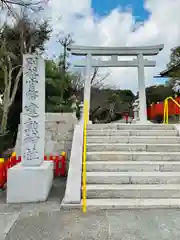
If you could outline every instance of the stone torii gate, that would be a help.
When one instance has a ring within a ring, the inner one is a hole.
[[[84,100],[88,100],[88,106],[90,110],[90,102],[91,80],[92,68],[95,67],[138,67],[138,79],[139,101],[139,115],[140,123],[145,124],[147,123],[146,95],[145,88],[145,80],[144,67],[155,67],[157,62],[144,59],[144,56],[154,56],[158,54],[164,47],[163,43],[162,45],[151,46],[141,47],[96,47],[80,46],[72,45],[67,48],[70,50],[72,55],[81,56],[86,56],[86,63],[78,63],[74,65],[77,67],[86,67],[86,71],[84,91]],[[119,61],[117,56],[135,56],[136,58],[130,61]],[[96,60],[92,58],[93,56],[100,57],[106,56],[110,56],[112,58],[108,61]]]

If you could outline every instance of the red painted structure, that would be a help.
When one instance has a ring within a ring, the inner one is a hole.
[[[48,157],[46,156],[44,156],[44,160],[47,161],[53,161],[54,163],[54,177],[58,177],[61,176],[65,177],[66,175],[66,155],[64,151],[62,154],[63,155],[52,156],[52,155]],[[7,161],[1,162],[0,163],[0,188],[4,188],[7,182],[7,175],[8,169],[12,167],[21,162],[21,156],[19,157],[17,157],[13,155]]]
[[[164,102],[160,102],[160,103],[153,104],[147,108],[147,111],[148,119],[152,120],[155,119],[156,116],[161,115],[163,116],[164,114]],[[180,114],[180,109],[175,103],[170,100],[168,102],[169,117],[171,115],[176,115]],[[180,104],[180,97],[174,98],[176,101],[177,102]]]

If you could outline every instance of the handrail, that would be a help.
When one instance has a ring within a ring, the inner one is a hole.
[[[86,147],[87,139],[87,132],[88,116],[88,101],[86,100],[84,100],[84,113],[83,120],[84,118],[83,129],[83,171],[82,173],[83,177],[82,175],[83,180],[82,191],[83,205],[82,203],[83,207],[83,212],[86,213],[86,207],[87,209],[86,202],[86,149],[87,145]]]
[[[169,112],[168,105],[168,100],[172,100],[180,109],[180,104],[173,98],[170,96],[171,97],[167,97],[164,101],[164,117],[163,122],[164,124],[168,124],[169,118],[169,114],[168,116]]]

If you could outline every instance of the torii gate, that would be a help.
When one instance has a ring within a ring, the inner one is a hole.
[[[68,48],[71,52],[72,55],[81,56],[86,56],[86,63],[78,63],[74,65],[77,67],[86,67],[86,71],[84,91],[84,100],[87,100],[89,109],[90,109],[90,105],[91,77],[93,67],[138,67],[138,78],[139,100],[140,105],[139,108],[139,113],[140,123],[145,124],[147,123],[147,116],[146,99],[145,84],[145,80],[144,67],[155,67],[157,62],[144,59],[144,56],[154,56],[158,54],[164,47],[163,43],[162,45],[151,46],[141,47],[94,47],[82,46],[70,45]],[[117,56],[135,56],[136,58],[130,61],[119,61]],[[100,57],[105,56],[109,56],[112,58],[108,61],[92,60],[92,56]],[[89,115],[88,118],[89,120]]]

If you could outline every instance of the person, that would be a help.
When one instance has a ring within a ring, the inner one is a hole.
[[[128,124],[128,112],[127,114],[126,112],[125,117],[126,124]]]

